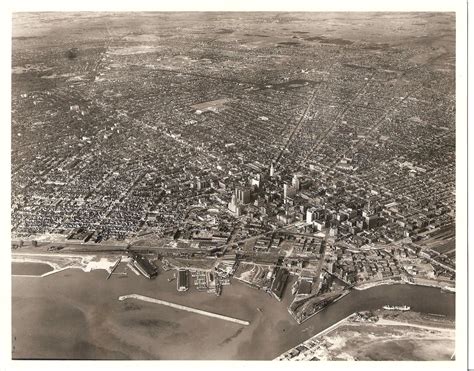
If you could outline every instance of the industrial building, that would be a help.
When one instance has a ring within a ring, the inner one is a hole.
[[[142,255],[136,253],[132,253],[133,263],[134,266],[141,274],[149,279],[151,279],[157,276],[158,272],[157,268],[145,257]]]
[[[188,270],[180,269],[179,271],[178,269],[177,286],[177,290],[180,291],[187,291],[189,288],[189,272]]]
[[[274,280],[273,281],[271,287],[271,292],[274,297],[278,300],[281,301],[287,281],[289,277],[289,273],[287,269],[278,267],[275,269],[277,269]]]

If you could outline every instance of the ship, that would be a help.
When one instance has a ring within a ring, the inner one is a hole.
[[[395,306],[385,305],[384,304],[383,309],[388,310],[406,311],[409,311],[411,309],[410,307],[405,305],[401,306]]]

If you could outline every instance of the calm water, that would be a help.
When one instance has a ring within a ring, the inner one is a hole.
[[[271,359],[331,325],[355,311],[379,308],[386,304],[410,305],[414,311],[442,314],[454,319],[455,296],[435,288],[406,285],[382,286],[363,291],[354,291],[342,299],[303,324],[298,326],[290,316],[286,309],[291,297],[289,284],[281,304],[263,292],[252,289],[234,280],[232,285],[225,287],[221,297],[191,290],[186,293],[177,293],[176,282],[167,282],[173,272],[162,272],[156,280],[150,281],[132,274],[128,276],[114,276],[106,282],[106,271],[87,273],[76,270],[67,270],[44,278],[13,277],[12,308],[14,358],[133,359]],[[117,301],[118,296],[132,293],[141,294],[250,321],[251,326],[244,326],[152,304],[133,300],[122,302]]]
[[[12,275],[32,275],[39,276],[43,274],[53,270],[53,268],[46,264],[42,263],[20,262],[12,262]]]

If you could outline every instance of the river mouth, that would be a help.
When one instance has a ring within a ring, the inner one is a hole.
[[[41,276],[46,273],[50,272],[54,269],[49,265],[44,263],[22,262],[12,262],[12,275],[19,276]]]
[[[161,272],[155,280],[148,280],[133,274],[126,276],[114,276],[107,280],[104,271],[93,271],[88,273],[75,269],[69,269],[43,278],[13,277],[12,296],[12,321],[15,344],[14,358],[61,359],[133,359],[206,360],[271,360],[356,311],[376,309],[386,305],[408,305],[415,311],[438,314],[454,318],[455,295],[436,288],[401,284],[376,287],[361,291],[355,290],[299,326],[286,310],[291,298],[291,288],[286,290],[282,302],[278,302],[267,294],[234,280],[231,286],[224,287],[223,293],[220,297],[191,289],[185,293],[176,291],[176,282],[167,282],[174,272]],[[156,305],[152,303],[119,301],[119,296],[133,293],[144,295],[249,321],[251,325],[245,326]],[[84,348],[85,343],[93,345]]]

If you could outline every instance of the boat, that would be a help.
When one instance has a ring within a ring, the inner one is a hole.
[[[384,304],[383,309],[388,310],[406,311],[409,311],[411,309],[410,307],[405,305],[401,306],[395,306],[385,305]]]

